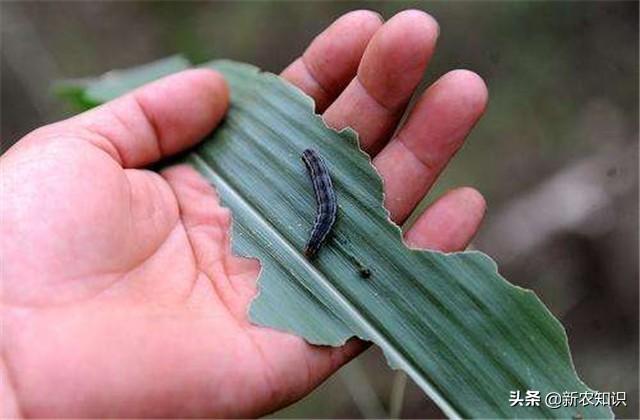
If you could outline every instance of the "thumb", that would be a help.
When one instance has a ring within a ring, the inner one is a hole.
[[[85,138],[108,153],[125,168],[132,168],[144,166],[181,151],[195,144],[211,131],[220,122],[228,107],[229,95],[227,84],[219,73],[206,69],[193,69],[174,74],[148,84],[130,93],[96,108],[59,123],[67,126],[76,126],[86,132]]]

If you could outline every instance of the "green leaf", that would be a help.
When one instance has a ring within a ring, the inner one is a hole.
[[[53,88],[56,95],[66,99],[73,105],[81,109],[87,109],[115,98],[139,86],[167,75],[183,70],[188,69],[191,65],[185,58],[179,55],[175,55],[130,69],[120,70],[113,70],[96,79],[88,78],[63,80],[55,84]]]
[[[313,112],[313,101],[275,75],[260,72],[256,67],[227,61],[215,61],[206,65],[223,73],[232,90],[232,105],[222,125],[185,159],[216,187],[224,204],[233,211],[232,243],[235,254],[259,258],[262,268],[259,279],[259,294],[250,307],[252,322],[297,334],[314,344],[340,345],[353,335],[380,345],[391,365],[404,370],[450,417],[612,417],[611,410],[596,406],[550,408],[544,405],[544,396],[551,392],[590,392],[579,379],[572,364],[564,329],[532,292],[511,285],[498,274],[495,263],[481,252],[444,253],[406,249],[399,228],[388,220],[388,214],[382,206],[382,184],[367,155],[359,149],[356,135],[352,130],[332,131]],[[314,219],[315,207],[311,185],[299,156],[305,148],[315,148],[326,158],[339,201],[338,218],[331,237],[312,263],[303,257],[301,252]],[[102,101],[145,79],[137,72],[135,80],[122,80],[108,89],[90,84],[85,94],[89,100]],[[510,391],[520,391],[523,396],[527,390],[540,391],[542,400],[538,406],[509,406]],[[359,264],[373,272],[368,280],[359,276]]]

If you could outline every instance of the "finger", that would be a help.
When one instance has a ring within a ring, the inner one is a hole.
[[[359,355],[371,346],[371,343],[363,341],[356,337],[353,337],[340,347],[314,346],[304,343],[308,350],[305,363],[308,367],[308,377],[304,378],[305,381],[294,387],[296,393],[291,395],[288,402],[292,402],[306,395],[339,369],[341,367]]]
[[[474,73],[464,70],[456,70],[444,75],[425,92],[394,139],[386,146],[374,160],[374,164],[383,178],[385,187],[385,207],[390,211],[392,219],[397,223],[402,223],[426,193],[444,167],[459,148],[468,134],[485,110],[488,96],[486,87],[482,79]]]
[[[325,111],[324,120],[333,128],[340,129],[349,126],[358,132],[363,149],[374,155],[382,147],[394,130],[414,90],[421,80],[429,60],[434,50],[439,30],[437,22],[429,15],[420,11],[410,10],[396,14],[374,36],[366,49],[356,76],[332,105]]]
[[[371,344],[354,337],[348,340],[343,346],[337,347],[311,345],[301,338],[292,334],[258,326],[252,325],[248,329],[253,342],[258,347],[265,364],[270,367],[270,381],[281,385],[265,400],[261,402],[257,412],[245,414],[251,416],[256,416],[266,412],[271,412],[277,409],[290,404],[305,396],[342,366],[368,348]]]
[[[382,24],[382,17],[373,11],[360,10],[345,14],[314,39],[303,55],[297,59],[283,71],[281,75],[313,98],[316,103],[316,112],[323,112],[326,108],[344,88],[354,76],[363,53],[371,37]]]
[[[227,109],[229,95],[227,86],[221,75],[211,70],[198,69],[185,71],[164,78],[146,85],[122,97],[109,102],[99,107],[60,123],[59,125],[80,127],[86,131],[84,137],[111,155],[125,168],[138,167],[149,164],[188,148],[200,140],[218,124]]]
[[[410,247],[417,248],[437,250],[445,252],[451,252],[465,249],[477,231],[484,216],[486,204],[482,195],[473,188],[465,187],[450,191],[440,198],[423,212],[405,236],[405,241]]]

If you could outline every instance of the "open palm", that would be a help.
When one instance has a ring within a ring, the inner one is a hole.
[[[213,188],[188,166],[173,166],[160,174],[140,168],[194,145],[219,124],[229,103],[225,81],[211,70],[190,70],[157,81],[93,110],[32,132],[1,157],[2,349],[3,409],[5,413],[32,416],[197,416],[242,417],[263,415],[303,396],[366,346],[356,339],[339,348],[312,346],[295,336],[249,324],[246,308],[256,292],[259,261],[237,258],[230,254],[229,231],[231,214],[219,204]],[[482,80],[472,72],[458,70],[446,74],[423,94],[408,119],[394,136],[394,130],[432,55],[439,29],[434,19],[419,11],[406,11],[383,23],[377,14],[360,10],[343,16],[312,42],[308,49],[281,74],[314,98],[327,123],[335,128],[354,127],[385,181],[386,206],[397,223],[402,223],[423,197],[484,110],[488,94]],[[421,215],[405,236],[409,245],[451,251],[464,248],[477,229],[484,211],[484,201],[474,189],[462,188],[448,192]]]

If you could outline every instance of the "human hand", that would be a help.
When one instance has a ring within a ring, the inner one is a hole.
[[[302,397],[366,346],[356,339],[339,348],[313,346],[292,335],[252,325],[247,318],[247,308],[256,291],[259,262],[231,256],[229,242],[230,213],[220,205],[213,189],[191,167],[175,165],[159,174],[141,168],[195,144],[218,124],[227,109],[228,93],[223,79],[211,70],[189,70],[161,80],[93,110],[29,133],[0,159],[1,182],[2,340],[3,413],[31,416],[117,417],[168,416],[248,417],[266,414]],[[394,221],[401,224],[425,194],[484,110],[488,94],[481,79],[469,71],[454,71],[442,77],[422,97],[401,130],[392,138],[393,131],[433,52],[438,32],[436,21],[420,11],[401,12],[384,24],[375,13],[360,11],[344,15],[312,42],[306,52],[281,75],[312,96],[328,124],[339,129],[349,125],[359,132],[363,147],[370,153],[385,182],[386,204]],[[408,245],[450,251],[463,249],[476,231],[484,211],[484,201],[475,190],[464,188],[449,192],[424,212],[405,236]]]

